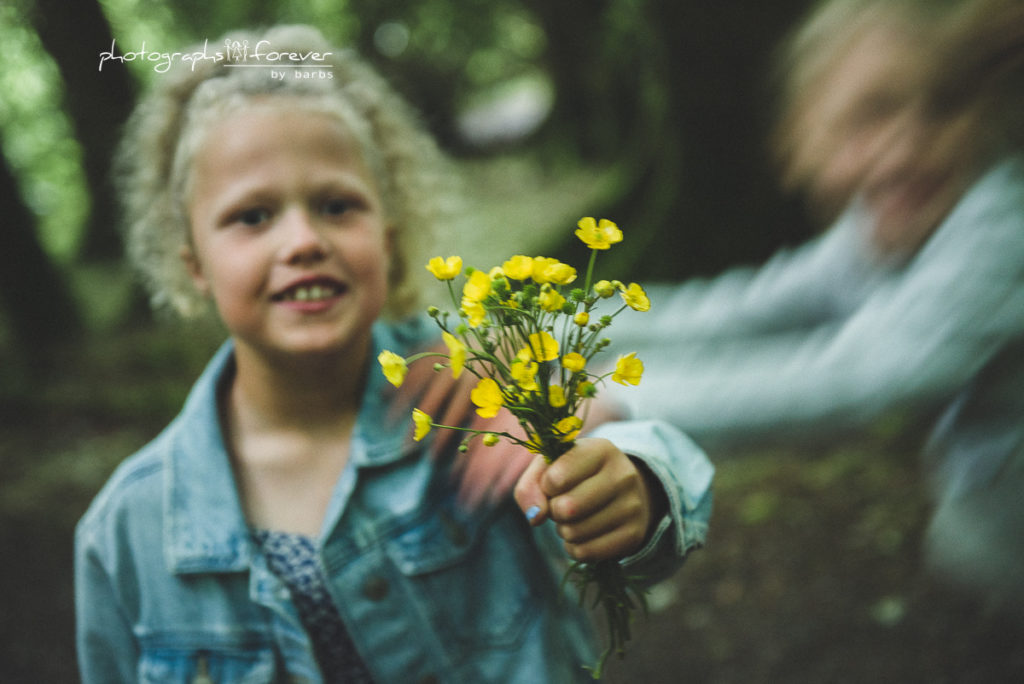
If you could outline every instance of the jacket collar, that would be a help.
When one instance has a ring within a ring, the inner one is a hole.
[[[239,497],[219,417],[218,391],[235,373],[234,345],[228,340],[216,353],[192,389],[169,435],[171,442],[165,454],[168,475],[165,493],[164,529],[169,567],[173,573],[245,571],[251,563],[254,549]],[[434,338],[437,329],[428,328],[422,320],[416,319],[399,325],[375,324],[373,334],[372,355],[366,364],[367,376],[346,470],[383,465],[399,459],[415,447],[411,441],[409,412],[394,409],[397,390],[386,382],[375,360],[380,351],[386,348],[405,356]],[[328,517],[339,516],[350,491],[350,486],[337,489],[329,508]]]

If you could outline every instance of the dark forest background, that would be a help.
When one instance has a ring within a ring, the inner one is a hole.
[[[0,309],[4,342],[35,364],[48,365],[48,347],[88,333],[96,315],[75,277],[120,264],[121,243],[109,180],[111,149],[141,87],[158,76],[151,61],[108,62],[99,70],[99,55],[116,41],[117,51],[171,52],[238,27],[288,22],[313,23],[338,44],[355,46],[416,105],[446,150],[457,159],[479,161],[512,156],[535,164],[535,177],[596,168],[606,172],[599,193],[588,193],[587,213],[615,219],[631,236],[608,269],[642,271],[646,279],[673,279],[716,270],[729,263],[761,259],[778,245],[804,237],[809,229],[797,204],[779,194],[764,144],[772,106],[768,84],[772,49],[809,0],[764,3],[738,0],[714,3],[644,0],[344,0],[298,3],[117,0],[97,1],[22,0],[0,7],[4,106],[0,111],[3,154],[0,170]],[[124,302],[104,302],[130,320],[146,313],[126,290]],[[533,220],[526,230],[569,236],[555,208],[546,227]],[[556,253],[563,244],[551,237],[549,250]],[[527,184],[520,202],[530,204]],[[469,184],[469,193],[488,191]]]

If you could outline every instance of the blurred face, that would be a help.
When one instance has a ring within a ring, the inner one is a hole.
[[[372,326],[386,300],[389,259],[389,233],[373,177],[363,163],[354,141],[339,121],[327,115],[256,104],[250,109],[235,113],[210,129],[193,163],[189,209],[193,245],[183,253],[197,287],[214,299],[220,316],[239,346],[264,354],[364,353]]]
[[[866,172],[860,188],[866,206],[873,220],[872,241],[881,252],[911,254],[922,245],[952,210],[968,187],[976,172],[980,116],[976,110],[968,109],[951,114],[930,112],[922,105],[909,108],[895,120],[889,142],[879,152]]]
[[[974,170],[971,155],[975,116],[967,111],[951,114],[931,112],[926,98],[930,67],[927,47],[918,38],[894,25],[874,27],[858,38],[832,68],[816,99],[809,100],[802,112],[804,137],[797,143],[794,157],[802,170],[813,203],[834,213],[859,193],[873,221],[871,238],[880,252],[912,253],[925,241],[957,202]]]
[[[894,121],[918,96],[920,53],[893,29],[881,26],[863,32],[840,54],[801,104],[794,158],[815,203],[835,209],[846,204],[875,159],[891,137]]]

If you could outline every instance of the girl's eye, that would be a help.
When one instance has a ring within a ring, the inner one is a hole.
[[[268,210],[261,208],[253,208],[239,211],[235,217],[236,221],[249,226],[257,226],[268,220],[270,214]]]
[[[353,204],[349,201],[344,199],[331,199],[325,201],[322,206],[322,213],[329,216],[339,216],[343,214],[351,208]]]

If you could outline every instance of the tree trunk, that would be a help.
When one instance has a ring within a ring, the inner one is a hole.
[[[118,64],[98,71],[99,53],[109,49],[113,40],[112,33],[99,4],[94,0],[68,3],[61,0],[35,0],[31,20],[44,46],[55,61],[63,78],[66,96],[64,103],[83,151],[83,168],[92,205],[82,246],[82,257],[91,260],[120,258],[123,245],[117,227],[117,210],[110,182],[112,154],[122,125],[134,105],[134,82],[124,65]]]
[[[71,339],[81,332],[82,326],[75,304],[63,279],[46,254],[38,239],[33,214],[23,202],[17,184],[5,157],[0,153],[0,256],[0,302],[16,343],[32,361],[41,361],[54,343]]]
[[[783,244],[804,238],[810,230],[797,203],[781,195],[766,153],[768,124],[766,87],[771,50],[808,0],[773,3],[738,2],[700,3],[677,0],[651,0],[623,10],[617,3],[548,3],[543,0],[523,0],[543,22],[551,47],[547,58],[559,90],[550,135],[575,137],[578,147],[590,160],[624,164],[626,181],[607,205],[592,210],[618,222],[627,233],[627,242],[604,258],[602,266],[619,277],[672,280],[716,271],[734,262],[758,261]],[[580,257],[571,239],[557,256],[572,260]]]

